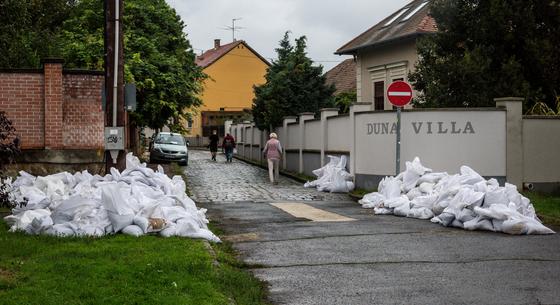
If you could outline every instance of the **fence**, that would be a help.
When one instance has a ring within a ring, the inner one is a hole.
[[[545,191],[558,191],[560,184],[560,160],[555,157],[560,150],[560,117],[535,117],[521,116],[522,98],[496,98],[496,108],[416,109],[406,109],[402,111],[401,126],[401,156],[400,171],[405,170],[405,162],[419,156],[424,165],[430,167],[435,171],[445,171],[457,174],[461,165],[467,165],[487,178],[495,178],[502,184],[507,181],[521,187],[526,186]],[[311,113],[303,113],[296,117],[286,117],[282,126],[275,129],[285,149],[285,157],[281,165],[284,170],[312,175],[311,171],[328,163],[328,155],[345,155],[349,157],[348,169],[354,176],[357,187],[369,189],[375,188],[382,178],[396,173],[396,111],[371,111],[370,103],[357,103],[352,106],[349,114],[339,115],[337,109],[322,109],[318,119]],[[239,124],[226,123],[226,129],[239,141],[237,157],[263,163],[262,148],[266,140],[266,133],[259,131],[251,121]]]

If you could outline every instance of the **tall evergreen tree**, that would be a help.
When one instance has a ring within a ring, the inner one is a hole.
[[[558,1],[550,0],[434,0],[431,4],[431,13],[438,26],[438,33],[427,37],[419,43],[418,51],[420,59],[414,72],[410,77],[416,89],[424,93],[416,101],[416,106],[433,107],[461,107],[494,106],[493,98],[508,96],[519,96],[527,98],[526,108],[538,101],[543,101],[552,106],[556,98],[560,93],[560,57],[558,53],[560,46],[560,5]]]
[[[332,106],[332,94],[335,89],[331,86],[327,86],[322,71],[322,66],[314,66],[312,61],[306,54],[306,36],[295,39],[295,47],[290,42],[289,32],[286,32],[279,46],[276,50],[278,57],[267,70],[266,83],[262,85],[254,87],[255,95],[252,112],[255,123],[259,129],[268,129],[281,125],[284,116],[295,115],[302,112],[317,112],[320,108]]]

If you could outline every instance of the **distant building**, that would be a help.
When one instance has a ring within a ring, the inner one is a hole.
[[[418,58],[416,42],[420,37],[437,32],[437,27],[435,21],[429,14],[429,0],[414,0],[338,49],[334,54],[345,55],[353,55],[356,59],[356,89],[358,102],[365,102],[372,103],[372,110],[392,109],[392,107],[386,96],[387,85],[396,80],[408,81],[408,74],[413,70]]]
[[[354,59],[350,58],[343,61],[332,69],[325,73],[327,85],[332,85],[336,88],[335,95],[346,92],[356,92],[356,64]]]
[[[252,101],[254,97],[253,86],[265,83],[265,76],[269,63],[243,40],[236,41],[221,46],[219,38],[214,40],[214,48],[205,52],[196,58],[196,62],[209,77],[204,84],[204,91],[202,95],[203,106],[198,109],[199,113],[193,120],[187,123],[187,127],[190,131],[189,137],[208,137],[214,129],[218,130],[220,136],[223,136],[224,122],[229,119],[238,120],[242,119],[252,107]]]

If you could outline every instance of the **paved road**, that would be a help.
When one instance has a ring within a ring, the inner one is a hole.
[[[439,226],[428,221],[387,216],[377,216],[348,200],[347,196],[320,193],[302,188],[300,184],[283,177],[278,188],[267,184],[265,170],[237,161],[226,165],[221,157],[216,164],[209,161],[208,153],[193,151],[187,171],[191,188],[200,205],[209,209],[209,217],[219,223],[228,235],[223,237],[231,240],[255,275],[269,284],[271,301],[276,304],[490,304],[560,304],[560,238],[558,234],[546,236],[516,236],[487,232],[471,232]],[[332,221],[311,221],[310,219],[327,220]]]

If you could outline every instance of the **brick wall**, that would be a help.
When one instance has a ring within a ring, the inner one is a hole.
[[[44,87],[43,74],[38,71],[21,71],[18,73],[4,73],[0,72],[0,111],[5,111],[8,117],[13,123],[22,142],[23,148],[44,148]]]
[[[101,90],[104,79],[103,73],[96,71],[62,71],[62,60],[45,60],[43,70],[0,70],[0,111],[5,111],[12,122],[20,139],[23,149],[103,149],[103,140],[104,119],[101,107]]]
[[[95,147],[100,148],[104,147],[103,139],[104,127],[104,114],[101,107],[101,89],[104,79],[104,75],[65,74],[63,77],[64,92],[63,93],[63,118],[62,143],[64,147],[81,148]]]

